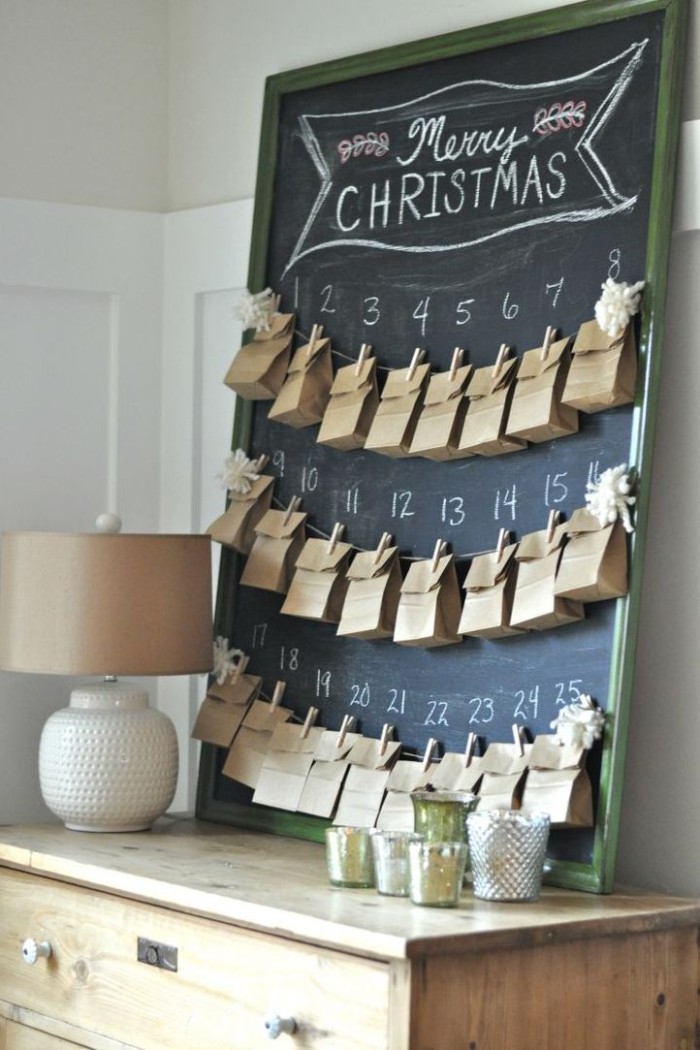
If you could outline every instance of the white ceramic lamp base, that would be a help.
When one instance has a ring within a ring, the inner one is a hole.
[[[124,683],[110,680],[74,690],[71,694],[70,706],[52,714],[42,730],[39,754],[39,775],[42,794],[46,805],[69,829],[94,832],[121,832],[145,830],[168,808],[174,796],[178,771],[178,747],[175,729],[167,716],[149,707],[147,692]]]

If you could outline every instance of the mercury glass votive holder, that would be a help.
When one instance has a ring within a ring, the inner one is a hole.
[[[467,841],[467,817],[478,805],[479,797],[471,792],[439,790],[418,790],[410,793],[414,811],[414,830],[429,841],[450,842]]]
[[[502,901],[535,901],[540,893],[550,827],[550,815],[545,812],[524,813],[519,811],[494,810],[469,814],[468,829],[474,895],[480,899]]]
[[[416,904],[433,907],[457,907],[463,882],[467,856],[467,844],[463,842],[435,842],[423,840],[409,843],[409,893],[411,901]]]
[[[327,867],[330,882],[332,886],[351,888],[371,888],[375,886],[374,862],[371,842],[370,829],[365,827],[336,826],[325,829]]]
[[[376,887],[380,894],[392,896],[409,896],[409,870],[408,849],[409,843],[422,841],[422,836],[412,832],[397,830],[372,829],[371,840],[375,867]]]

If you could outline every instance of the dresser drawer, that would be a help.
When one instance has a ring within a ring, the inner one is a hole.
[[[298,1025],[295,1035],[283,1037],[280,1046],[326,1047],[338,1050],[385,1048],[388,1043],[389,965],[260,934],[15,871],[4,871],[0,880],[0,987],[4,1000],[147,1050],[242,1050],[270,1045],[264,1022],[271,1015],[292,1016]],[[177,948],[177,972],[136,961],[139,937]],[[22,959],[21,946],[27,937],[51,943],[52,954],[30,966]]]

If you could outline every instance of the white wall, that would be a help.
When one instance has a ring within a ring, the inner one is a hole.
[[[17,200],[1,211],[0,270],[8,259],[14,268],[0,272],[0,356],[27,345],[34,367],[23,377],[23,399],[6,395],[0,410],[0,428],[12,427],[12,445],[0,439],[0,521],[36,527],[90,527],[82,520],[105,491],[105,477],[145,527],[199,528],[217,497],[208,465],[231,422],[231,400],[214,379],[238,336],[228,308],[244,277],[264,78],[272,72],[551,6],[543,0],[385,0],[294,0],[0,0],[0,197],[102,205],[108,210],[89,209],[93,234],[70,208],[58,225],[43,227],[52,210],[29,214]],[[698,123],[684,127],[688,166],[680,187],[683,221],[674,241],[669,325],[665,351],[644,600],[620,850],[620,877],[630,882],[700,895],[700,821],[695,820],[695,799],[700,796],[700,765],[694,756],[700,708],[695,698],[695,649],[700,631],[694,546],[698,390],[700,373],[692,308],[700,276]],[[37,803],[34,762],[39,727],[46,713],[64,699],[0,694],[0,821],[30,819]],[[81,401],[94,395],[77,432],[67,431],[72,455],[49,460],[72,464],[93,440],[85,476],[73,468],[42,502],[43,447],[37,431],[48,441],[79,417]],[[189,683],[178,683],[160,702],[178,721],[186,764],[177,804],[187,796],[196,772],[185,730],[197,695]],[[683,112],[686,120],[700,117],[699,0],[693,0]],[[48,359],[56,346],[66,371],[53,386],[37,358]],[[114,311],[135,299],[139,331],[115,322]],[[95,347],[95,382],[88,385],[80,362],[86,343]],[[110,432],[91,440],[87,434],[106,400]],[[111,208],[180,212],[163,218],[124,211],[118,223]],[[164,357],[160,359],[160,299],[164,304]],[[114,363],[117,338],[121,367],[106,370],[105,355]],[[81,275],[71,283],[66,276],[78,258]],[[118,414],[114,406],[114,375],[119,375]],[[159,371],[163,382],[163,415],[159,411]],[[159,223],[158,232],[143,233],[149,220]],[[23,469],[12,462],[17,448]]]
[[[165,207],[165,181],[168,126],[167,28],[168,0],[0,0],[0,142],[3,148],[0,169],[0,196],[110,207],[158,211]]]

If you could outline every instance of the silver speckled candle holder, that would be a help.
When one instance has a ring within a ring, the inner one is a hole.
[[[542,812],[524,813],[514,811],[492,810],[472,813],[467,820],[474,895],[481,899],[503,901],[532,901],[537,899],[540,892],[550,826],[550,814]]]

